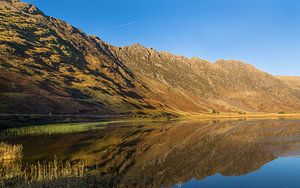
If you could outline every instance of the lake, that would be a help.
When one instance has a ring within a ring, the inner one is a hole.
[[[300,157],[300,120],[259,120],[221,121],[216,120],[212,121],[179,121],[157,122],[133,122],[59,124],[38,126],[33,126],[3,130],[0,134],[0,141],[13,145],[23,145],[22,157],[18,160],[0,162],[0,173],[2,180],[2,184],[18,187],[26,183],[26,185],[51,187],[71,185],[73,187],[167,187],[240,188],[257,188],[261,187],[286,188],[300,187]]]

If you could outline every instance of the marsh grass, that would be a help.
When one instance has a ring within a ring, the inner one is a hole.
[[[61,160],[56,157],[50,161],[38,161],[34,163],[30,163],[24,164],[21,159],[22,159],[22,145],[12,145],[5,143],[0,143],[0,187],[31,187],[32,184],[39,185],[45,185],[50,182],[54,182],[60,180],[68,178],[82,178],[89,173],[88,169],[84,160],[71,161],[65,160]]]
[[[87,173],[87,169],[83,160],[77,162],[63,161],[56,158],[52,161],[48,161],[38,162],[35,164],[26,165],[23,170],[24,171],[23,178],[25,180],[28,182],[37,181],[48,181],[61,178],[70,177],[82,177]]]
[[[0,161],[9,160],[16,160],[21,158],[22,156],[22,149],[23,149],[22,145],[12,145],[2,142],[0,144]]]
[[[4,184],[5,179],[7,179],[15,177],[19,175],[20,175],[21,170],[20,165],[20,163],[15,162],[22,158],[22,149],[23,149],[22,145],[12,145],[2,142],[0,144],[0,187],[5,187]],[[10,165],[13,164],[15,165]]]
[[[31,187],[31,185],[45,185],[51,182],[65,181],[65,179],[71,178],[75,178],[79,179],[85,177],[88,173],[88,169],[85,164],[84,160],[73,162],[60,160],[56,158],[51,161],[41,161],[36,163],[23,165],[20,161],[16,161],[7,163],[0,164],[0,178],[2,182],[0,180],[0,187],[12,187]]]

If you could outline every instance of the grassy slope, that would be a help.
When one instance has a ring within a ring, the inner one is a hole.
[[[51,112],[58,113],[112,113],[123,112],[134,109],[145,108],[152,108],[150,104],[145,103],[138,92],[144,88],[143,84],[134,78],[134,75],[120,62],[111,55],[106,49],[106,44],[97,38],[88,36],[81,31],[73,27],[62,21],[46,16],[33,6],[25,3],[18,2],[12,3],[5,1],[0,1],[1,6],[0,23],[0,36],[1,44],[0,56],[1,60],[0,69],[1,73],[0,84],[3,89],[0,94],[1,100],[6,101],[0,108],[1,113],[9,113],[13,112],[22,113],[28,113],[32,112],[45,113]]]
[[[197,58],[193,58],[189,59],[181,56],[177,56],[164,52],[159,52],[153,49],[144,47],[138,44],[134,44],[136,45],[120,48],[111,47],[113,52],[132,70],[154,90],[157,95],[151,96],[151,98],[161,102],[179,111],[192,112],[210,112],[213,108],[219,111],[230,112],[246,111],[249,112],[273,112],[286,111],[290,112],[299,111],[299,84],[294,87],[278,78],[261,71],[250,65],[239,61],[227,60],[220,60],[215,63],[211,63]]]

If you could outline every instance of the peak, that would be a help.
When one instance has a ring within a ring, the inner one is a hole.
[[[149,48],[144,46],[139,43],[135,43],[129,46],[125,46],[125,47],[129,47],[130,49],[143,50],[153,50],[156,51],[152,48]]]
[[[1,0],[6,2],[13,3],[20,2],[20,0]]]
[[[7,3],[9,3],[5,5],[8,6],[6,5],[11,6],[12,6],[18,10],[23,12],[37,15],[38,14],[44,15],[38,8],[33,5],[29,3],[23,2],[19,0],[0,0],[0,4],[2,2]]]
[[[252,65],[251,65],[239,60],[228,60],[220,59],[218,60],[214,63],[218,65],[231,66],[245,66],[249,67],[251,66],[252,68]]]
[[[143,46],[139,43],[135,43],[133,44],[131,45],[133,46]]]
[[[196,57],[192,57],[188,59],[190,59],[190,61],[195,62],[205,62],[203,61],[207,62],[209,61]]]
[[[140,48],[146,48],[139,43],[135,43],[130,46]]]
[[[145,49],[147,48],[143,46],[139,43],[132,43],[134,44],[124,46],[121,48],[126,48],[133,49],[131,48],[136,49]]]

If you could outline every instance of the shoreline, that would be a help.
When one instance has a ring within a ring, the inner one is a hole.
[[[269,113],[262,113],[244,114],[237,114],[229,113],[227,114],[198,114],[188,115],[185,117],[183,118],[190,119],[269,119],[288,118],[293,118],[297,119],[298,117],[300,120],[300,113],[289,113],[285,114]]]
[[[166,116],[152,117],[151,114],[147,115],[134,116],[126,115],[108,115],[86,114],[81,115],[67,114],[57,114],[53,115],[41,114],[0,114],[0,129],[12,128],[28,126],[55,124],[60,124],[65,123],[76,124],[92,122],[111,123],[150,122],[173,121],[191,121],[195,120],[199,121],[220,120],[243,120],[260,119],[264,120],[281,119],[300,119],[300,113],[288,113],[284,114],[272,113],[253,113],[243,114],[231,113],[209,114],[202,114],[181,114],[177,116]]]

